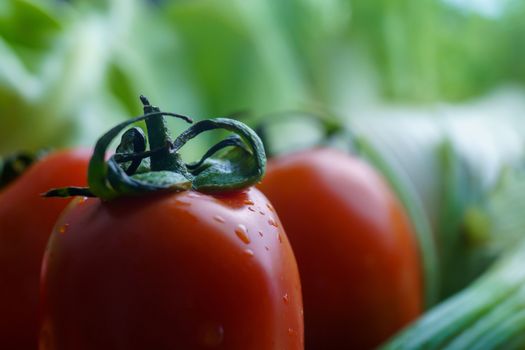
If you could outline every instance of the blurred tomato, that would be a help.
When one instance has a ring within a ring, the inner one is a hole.
[[[305,312],[305,344],[307,349],[368,349],[378,345],[399,329],[406,325],[422,312],[422,288],[420,263],[414,234],[403,207],[381,177],[363,161],[339,151],[326,149],[314,149],[275,158],[269,162],[267,173],[260,187],[274,205],[282,221],[293,248],[298,263],[301,279]]]
[[[50,200],[41,197],[42,193],[53,187],[58,187],[72,184],[80,186],[86,185],[86,175],[90,152],[79,150],[67,150],[49,154],[32,166],[23,174],[0,192],[0,343],[0,349],[35,350],[38,346],[38,311],[39,279],[42,259],[48,238],[59,215],[70,201],[69,199]]]

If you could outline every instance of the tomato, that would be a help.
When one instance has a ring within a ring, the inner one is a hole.
[[[194,191],[185,191],[173,194],[159,193],[134,198],[124,197],[105,202],[95,198],[78,200],[59,221],[51,237],[43,265],[41,286],[44,315],[40,339],[40,349],[111,350],[178,349],[303,349],[303,324],[301,290],[297,267],[291,248],[277,216],[267,199],[257,189],[252,189],[211,196]]]
[[[422,310],[422,287],[419,256],[412,228],[404,209],[381,177],[363,161],[339,151],[321,148],[278,157],[269,162],[267,173],[260,187],[274,205],[282,221],[291,243],[298,263],[302,284],[305,313],[305,344],[307,349],[365,349],[374,347],[418,316]]]
[[[39,278],[42,259],[48,238],[59,215],[71,200],[61,199],[52,202],[43,198],[39,195],[50,188],[69,184],[85,186],[87,166],[90,154],[86,151],[76,150],[69,150],[52,153],[30,167],[26,172],[0,192],[0,343],[0,349],[36,349],[38,341],[38,310]]]

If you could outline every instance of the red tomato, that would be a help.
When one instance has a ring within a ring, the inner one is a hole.
[[[298,264],[301,278],[305,311],[305,344],[307,349],[366,349],[376,346],[418,316],[422,310],[422,285],[420,273],[420,263],[412,229],[402,206],[380,176],[365,163],[340,151],[325,149],[316,149],[280,157],[270,161],[266,176],[260,188],[275,205],[292,245]]]
[[[110,350],[154,349],[159,350],[186,349],[303,349],[303,325],[301,291],[297,267],[291,248],[278,219],[267,199],[255,188],[246,191],[214,196],[189,191],[173,194],[157,194],[136,198],[121,198],[107,203],[96,199],[80,200],[62,217],[52,235],[44,260],[41,285],[44,316],[40,339],[41,349]]]
[[[71,200],[63,199],[52,201],[42,198],[40,194],[52,188],[71,184],[79,186],[85,185],[86,181],[85,176],[90,155],[87,151],[58,151],[47,156],[32,166],[19,178],[12,183],[0,193],[0,336],[0,349],[35,350],[38,346],[38,313],[39,279],[42,259],[48,238],[59,215]]]

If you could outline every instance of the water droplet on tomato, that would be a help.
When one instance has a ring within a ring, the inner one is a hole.
[[[245,225],[241,224],[239,224],[235,230],[235,232],[238,237],[242,241],[246,244],[248,244],[250,243],[250,239],[248,236],[248,231]]]
[[[268,221],[268,222],[271,226],[278,227],[278,225],[276,221],[272,218],[271,217]]]
[[[255,203],[251,200],[248,199],[243,202],[248,205],[252,205]]]
[[[279,243],[282,243],[282,236],[279,232],[278,237]]]
[[[266,251],[269,251],[270,250],[268,246],[266,246],[264,247]]]
[[[246,249],[245,251],[244,249],[244,254],[250,257],[253,257],[254,256],[254,252],[250,249]]]
[[[262,237],[264,236],[262,231],[258,231],[259,236]]]
[[[198,193],[194,192],[189,192],[188,197],[194,198],[198,198],[201,197]]]
[[[249,210],[253,212],[255,212],[255,209],[252,207],[248,207],[248,211]]]
[[[224,339],[224,330],[222,325],[213,323],[206,323],[200,327],[200,343],[203,347],[212,348],[217,347],[221,345]]]
[[[273,212],[274,212],[274,209],[272,205],[268,203],[266,205],[269,210]]]
[[[263,215],[264,217],[265,213],[265,212],[261,210],[259,210],[259,214]]]
[[[283,300],[285,304],[288,304],[289,302],[289,297],[287,293],[286,292],[283,296]]]
[[[218,222],[223,223],[225,222],[225,219],[222,217],[218,215],[215,215],[213,218],[214,220]]]
[[[293,328],[288,328],[288,333],[291,337],[292,336],[294,335],[294,331]]]
[[[64,224],[58,228],[58,232],[61,234],[67,233],[66,232],[69,226],[69,224],[65,223],[67,224]]]

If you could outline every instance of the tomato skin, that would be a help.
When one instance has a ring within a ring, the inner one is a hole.
[[[16,180],[0,192],[0,343],[0,349],[38,349],[38,314],[39,280],[42,259],[48,238],[59,215],[70,201],[70,199],[57,199],[53,200],[42,198],[41,194],[53,187],[69,185],[85,186],[86,182],[86,172],[91,152],[84,150],[66,150],[51,153],[33,165]]]
[[[340,151],[321,148],[275,158],[269,162],[266,176],[259,188],[265,193],[275,206],[290,240],[298,263],[302,285],[305,314],[305,344],[307,349],[368,349],[376,346],[422,313],[422,287],[419,257],[411,226],[403,208],[381,177],[365,163]]]
[[[78,202],[62,217],[53,234],[43,264],[41,286],[44,315],[40,339],[40,348],[61,350],[148,349],[303,349],[303,324],[301,292],[297,266],[291,249],[277,217],[266,198],[256,188],[226,195],[212,196],[190,191],[173,194],[158,194],[136,198],[123,198],[106,203],[94,198]]]

